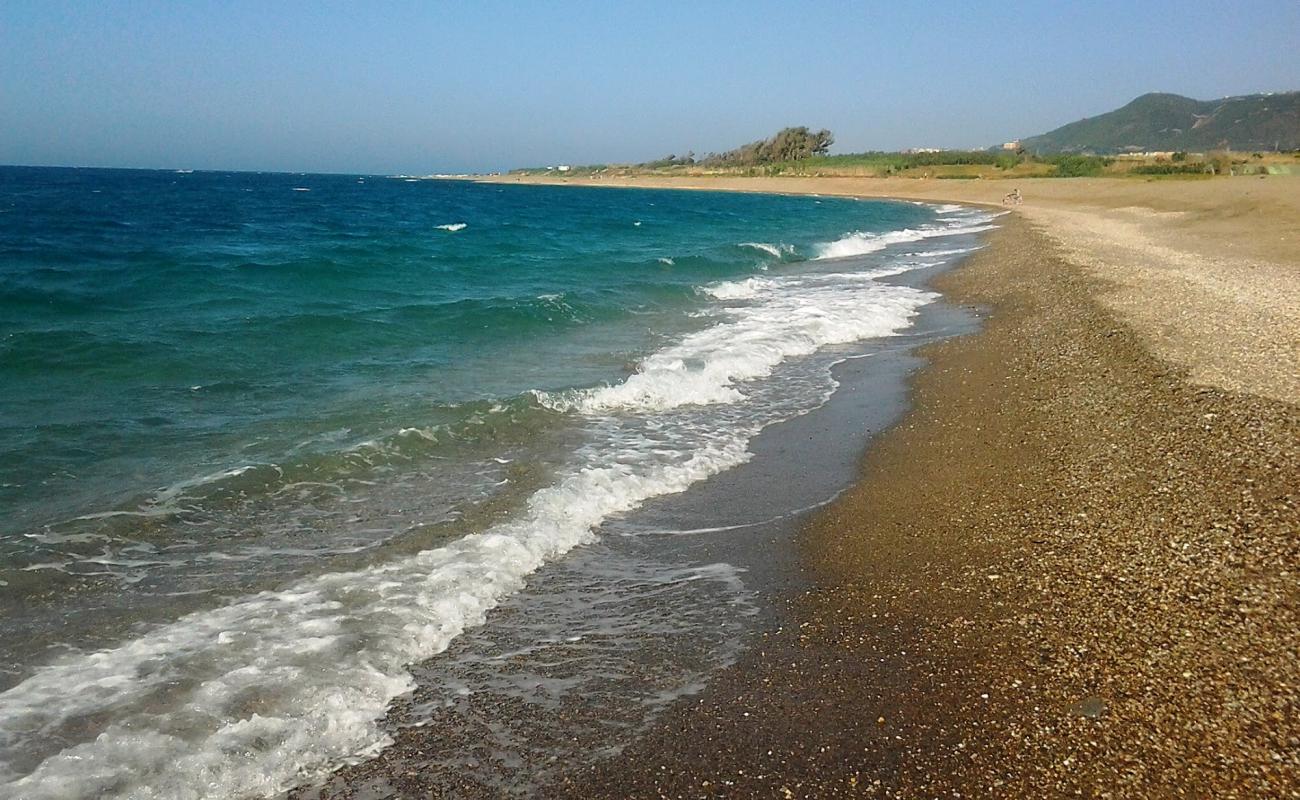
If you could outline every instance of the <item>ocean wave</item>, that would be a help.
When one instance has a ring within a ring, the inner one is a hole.
[[[775,244],[760,242],[741,242],[736,246],[757,250],[765,253],[775,258],[780,259],[796,255],[796,251],[793,245],[782,243]]]
[[[636,373],[619,384],[582,391],[539,395],[542,403],[558,410],[657,412],[686,405],[706,405],[739,402],[744,396],[742,384],[768,375],[784,360],[814,352],[824,346],[895,334],[909,325],[918,308],[937,295],[908,287],[882,286],[871,279],[912,267],[898,267],[872,273],[790,276],[778,278],[754,277],[702,287],[701,292],[718,300],[749,300],[752,304],[725,323],[698,332],[644,360]],[[936,237],[976,233],[992,229],[987,214],[980,219],[962,220],[942,226],[873,233],[855,232],[818,248],[820,260],[875,252],[890,245]]]
[[[878,284],[871,281],[846,281],[842,275],[811,275],[721,283],[707,289],[708,293],[721,299],[747,299],[760,301],[735,312],[731,320],[692,334],[644,360],[636,373],[617,385],[552,394],[539,393],[539,400],[550,408],[588,413],[619,411],[653,413],[684,406],[735,403],[744,399],[743,384],[770,375],[782,361],[811,353],[824,346],[892,335],[907,327],[918,308],[938,296],[922,290]]]
[[[337,441],[330,435],[319,437],[324,441],[305,441],[299,445],[299,452],[276,463],[269,462],[241,464],[180,480],[133,498],[115,507],[83,513],[67,520],[50,523],[46,532],[53,536],[92,535],[97,539],[129,541],[134,520],[220,513],[232,513],[232,509],[293,493],[306,486],[331,486],[368,481],[377,474],[469,451],[515,445],[529,441],[542,429],[555,422],[556,412],[539,404],[530,392],[507,400],[484,400],[438,407],[426,411],[444,421],[415,427],[409,426],[351,441]],[[83,523],[96,522],[93,533],[88,534]]]
[[[880,251],[893,244],[907,243],[929,238],[978,233],[990,230],[997,226],[985,223],[981,220],[972,220],[973,224],[898,230],[881,233],[865,232],[855,232],[847,234],[833,242],[823,243],[815,247],[816,259],[826,259],[841,258],[862,255]]]
[[[740,281],[730,281],[700,288],[699,293],[721,300],[739,300],[755,298],[761,291],[770,287],[772,280],[755,277]]]
[[[0,762],[0,781],[7,792],[30,799],[113,795],[145,798],[272,796],[339,761],[372,755],[390,741],[377,725],[389,703],[415,686],[405,665],[438,654],[467,627],[479,625],[503,597],[522,588],[525,577],[544,563],[593,538],[593,529],[609,516],[631,510],[650,497],[678,491],[747,459],[744,436],[733,436],[638,465],[629,455],[647,451],[648,442],[617,458],[573,472],[553,486],[534,493],[520,518],[393,563],[302,580],[284,590],[258,594],[217,609],[191,614],[115,648],[63,657],[0,695],[0,752],[10,757],[23,746],[49,749],[26,775],[18,778],[13,763]],[[84,722],[112,708],[113,718],[88,735]],[[184,723],[173,715],[183,707]]]
[[[457,232],[467,228],[467,223],[461,222],[451,223],[435,226],[436,229],[451,232]]]

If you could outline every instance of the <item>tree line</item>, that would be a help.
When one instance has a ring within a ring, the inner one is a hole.
[[[826,156],[834,142],[834,137],[831,131],[824,129],[814,131],[806,126],[785,128],[771,137],[746,144],[722,153],[709,153],[697,160],[692,152],[680,157],[674,153],[661,159],[638,165],[645,168],[659,168],[673,166],[701,165],[706,166],[754,166],[801,160],[816,156]]]

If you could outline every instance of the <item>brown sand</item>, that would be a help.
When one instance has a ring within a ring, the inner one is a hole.
[[[1021,183],[1026,202],[967,264],[939,281],[950,300],[992,306],[994,316],[980,335],[928,347],[931,365],[914,380],[915,409],[866,454],[862,482],[814,520],[801,541],[817,589],[791,601],[787,621],[701,696],[676,707],[633,747],[546,793],[547,797],[1300,797],[1300,391],[1300,274],[1300,180],[1224,180],[1197,182],[1046,180]],[[703,180],[637,184],[997,203],[1008,183],[853,179]],[[419,776],[389,776],[410,796],[425,796]]]

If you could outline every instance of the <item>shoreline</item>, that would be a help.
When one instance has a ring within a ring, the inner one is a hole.
[[[698,695],[679,700],[631,747],[546,789],[546,796],[627,797],[1041,796],[1294,795],[1300,789],[1297,603],[1300,409],[1295,403],[1296,324],[1297,204],[1286,181],[1268,181],[1262,199],[1241,179],[1183,185],[1075,180],[1025,183],[1076,196],[1031,193],[981,250],[936,282],[946,302],[994,309],[980,333],[923,347],[926,365],[910,379],[911,408],[899,423],[869,441],[858,483],[813,517],[796,544],[813,584],[780,612],[784,621]],[[975,203],[967,191],[902,197],[887,179],[864,179],[882,192],[835,191],[813,179],[816,193]],[[789,191],[778,179],[753,179],[751,191]],[[1223,197],[1206,196],[1205,185],[1230,187]],[[643,188],[740,189],[639,184]],[[1204,314],[1206,303],[1222,305],[1221,315]]]
[[[1300,566],[1299,407],[1265,396],[1197,385],[1188,372],[1153,356],[1145,333],[1118,319],[1102,298],[1109,287],[1028,222],[1012,216],[981,251],[938,282],[949,302],[991,304],[994,314],[979,334],[924,348],[930,363],[913,379],[913,411],[868,448],[860,483],[814,519],[801,538],[801,551],[817,586],[790,604],[794,626],[774,632],[690,707],[680,706],[648,737],[565,788],[570,797],[810,796],[1291,796],[1300,790],[1300,699],[1295,577]]]
[[[785,601],[811,586],[797,548],[798,533],[819,510],[831,504],[858,481],[861,452],[909,411],[909,378],[926,363],[915,354],[920,347],[977,330],[981,315],[939,299],[921,308],[911,327],[896,335],[836,347],[831,373],[838,387],[826,403],[763,430],[748,444],[754,458],[679,493],[656,498],[626,517],[606,524],[600,541],[539,573],[527,589],[505,602],[495,623],[492,619],[435,658],[414,668],[422,684],[438,685],[437,664],[463,656],[461,649],[483,651],[508,635],[502,628],[527,609],[545,606],[555,572],[570,572],[569,563],[616,559],[620,538],[640,530],[672,531],[688,525],[704,536],[682,530],[652,547],[672,563],[729,566],[744,580],[739,594],[752,602],[751,614],[737,643],[739,657],[767,631],[790,623]],[[545,796],[582,774],[589,750],[613,751],[637,739],[618,724],[616,706],[606,694],[597,707],[586,709],[584,700],[558,714],[505,704],[485,693],[417,728],[396,727],[393,744],[374,758],[337,769],[322,785],[303,787],[288,794],[294,798],[409,796],[498,797],[509,786],[509,796]],[[646,632],[638,638],[645,649],[642,681],[662,685],[662,668],[679,655],[684,643],[661,642]],[[455,729],[456,724],[482,731],[486,719],[494,726],[518,725],[511,754],[485,755],[485,744]],[[959,268],[959,259],[878,278],[881,283],[931,289],[934,278]],[[707,638],[730,622],[725,614],[716,613],[703,622],[677,618],[674,626],[685,638]],[[427,688],[417,688],[414,697],[390,710],[390,720],[401,720],[404,705],[428,709]],[[708,673],[674,702],[689,703],[725,666]],[[667,705],[639,722],[637,730],[651,729]],[[974,234],[962,234],[964,246],[975,246]],[[604,727],[593,740],[593,719]],[[559,753],[560,766],[546,759]],[[474,753],[468,764],[458,757]]]

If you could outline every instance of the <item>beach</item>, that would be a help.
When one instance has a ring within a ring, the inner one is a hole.
[[[814,518],[798,542],[814,586],[791,600],[782,624],[697,699],[677,705],[641,742],[568,782],[568,795],[589,797],[806,796],[1295,796],[1300,786],[1296,599],[1300,548],[1300,413],[1296,399],[1300,242],[1294,181],[1237,180],[1197,182],[1039,181],[1022,186],[1025,200],[979,252],[935,284],[953,302],[989,307],[992,316],[978,335],[931,345],[922,352],[930,363],[912,383],[914,410],[868,448],[858,485]],[[939,201],[994,202],[1009,186],[960,182],[752,180],[708,183],[703,178],[689,187],[905,196]]]
[[[336,176],[87,172],[16,173],[35,184],[6,234],[20,244],[59,229],[62,250],[26,249],[11,269],[63,306],[16,305],[8,312],[26,326],[7,365],[31,422],[6,434],[44,437],[2,486],[25,513],[4,572],[8,665],[0,679],[0,792],[21,796],[417,797],[1284,796],[1297,792],[1297,441],[1297,203],[1292,180],[1134,181],[657,180],[625,190]],[[202,209],[238,192],[260,225],[228,225]],[[93,296],[45,262],[91,263],[100,274]],[[150,287],[194,286],[189,305],[155,302],[140,280],[162,274]],[[140,361],[139,329],[171,360]],[[356,248],[350,209],[366,210],[365,248]],[[41,422],[55,396],[65,423]]]
[[[700,4],[653,14],[641,5],[11,3],[0,29],[5,84],[0,156],[0,800],[777,800],[1025,798],[1300,798],[1300,47],[1300,3],[1259,3],[1234,14],[1028,2],[993,14],[970,5]]]

